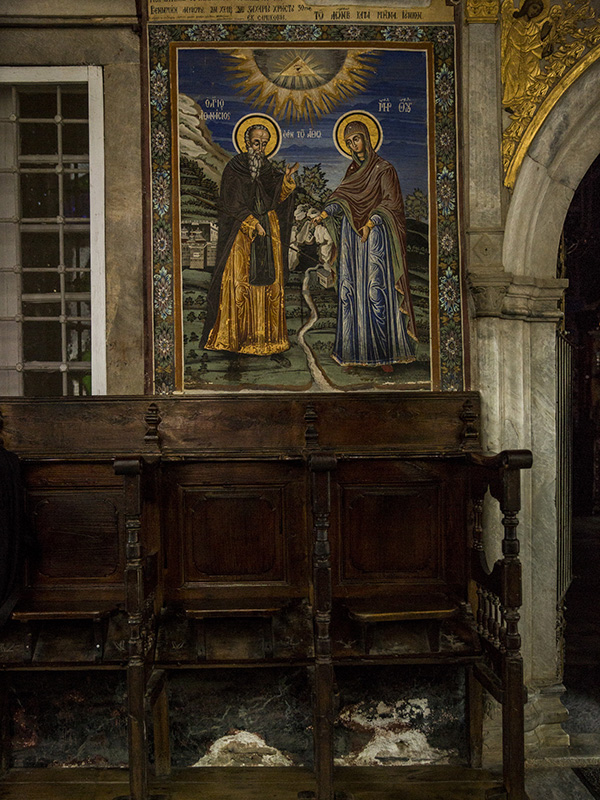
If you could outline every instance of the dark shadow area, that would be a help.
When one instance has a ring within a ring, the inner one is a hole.
[[[565,309],[565,332],[573,348],[573,522],[572,540],[573,579],[566,596],[566,620],[564,682],[567,690],[565,700],[570,716],[564,728],[571,736],[583,734],[600,734],[600,615],[598,611],[600,596],[600,429],[600,225],[600,157],[593,164],[577,189],[565,221],[564,236],[565,272],[569,280]],[[576,772],[585,785],[596,797],[600,798],[600,767],[590,767]]]

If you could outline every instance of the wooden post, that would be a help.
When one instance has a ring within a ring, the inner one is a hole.
[[[523,668],[521,659],[508,658],[506,663],[505,684],[505,700],[502,708],[503,720],[503,750],[504,782],[507,792],[507,800],[528,800],[525,791],[525,775],[524,720],[524,705]]]
[[[518,515],[520,508],[520,468],[531,466],[531,455],[517,452],[507,454],[503,467],[501,509],[503,515],[504,536],[502,544],[503,557],[501,578],[502,586],[503,615],[505,628],[503,640],[506,650],[504,665],[503,742],[503,757],[504,781],[507,792],[507,800],[528,800],[525,791],[524,708],[525,698],[521,649],[521,639],[519,631],[520,609],[522,602],[522,574],[519,552],[520,547],[517,535]]]
[[[527,800],[525,785],[524,707],[526,696],[523,680],[523,667],[519,629],[520,609],[522,602],[522,576],[519,556],[520,544],[517,536],[518,514],[521,505],[520,492],[521,470],[530,468],[532,463],[531,451],[515,450],[488,457],[471,453],[471,461],[483,468],[474,505],[473,569],[478,583],[477,596],[478,601],[477,630],[492,661],[492,670],[476,668],[476,673],[485,686],[502,705],[503,787],[488,790],[486,797],[508,800]],[[500,506],[504,531],[502,543],[502,559],[498,560],[491,571],[483,566],[484,558],[481,527],[481,498],[487,485]]]
[[[130,800],[148,800],[147,736],[145,712],[146,664],[147,637],[144,622],[144,587],[141,506],[141,459],[115,460],[115,473],[123,476],[123,487],[125,499],[126,553],[125,584],[126,590],[126,606],[129,628],[127,676],[128,702],[128,733]]]
[[[129,778],[130,790],[130,800],[148,800],[147,739],[147,735],[145,715],[145,664],[137,658],[130,658],[127,669],[128,709]]]
[[[483,738],[483,688],[481,684],[475,677],[473,671],[473,667],[469,666],[466,670],[466,695],[468,730],[468,738],[469,766],[473,768],[481,768],[482,764]]]
[[[332,589],[330,546],[328,534],[330,514],[330,488],[331,472],[336,466],[336,458],[332,454],[312,453],[308,461],[311,474],[311,484],[313,523],[313,588],[315,657],[314,676],[314,728],[315,766],[317,790],[316,800],[333,800],[333,726],[334,704],[334,678],[330,627],[331,623]]]
[[[146,698],[152,708],[154,743],[154,772],[157,777],[164,777],[170,775],[171,768],[168,710],[168,698],[166,686],[166,671],[154,669],[146,690]]]
[[[0,674],[0,776],[2,776],[8,771],[10,764],[10,751],[11,713],[10,715],[11,706],[9,698],[9,687],[6,673]]]

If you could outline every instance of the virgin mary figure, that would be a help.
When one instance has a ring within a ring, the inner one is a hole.
[[[348,122],[343,132],[343,139],[352,161],[341,183],[329,197],[320,218],[330,231],[336,244],[337,256],[333,266],[337,273],[338,297],[337,327],[332,357],[339,365],[380,367],[386,372],[392,372],[395,364],[411,362],[416,359],[417,334],[406,263],[406,227],[403,201],[397,172],[391,163],[381,158],[374,150],[367,125],[358,119]]]

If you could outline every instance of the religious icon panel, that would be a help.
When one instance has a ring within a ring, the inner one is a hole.
[[[207,24],[200,26],[161,26],[150,30],[153,198],[155,373],[158,391],[312,391],[458,389],[463,387],[462,305],[458,242],[453,27],[389,27],[369,42],[331,41],[334,26],[322,26],[329,35],[298,43],[277,38],[278,26],[247,26],[246,39],[268,38],[245,46],[229,41],[229,27]],[[221,41],[214,43],[214,29],[221,29]]]

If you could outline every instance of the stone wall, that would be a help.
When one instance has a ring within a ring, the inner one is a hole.
[[[144,300],[142,212],[140,41],[134,0],[75,0],[60,2],[55,0],[19,2],[6,1],[0,9],[0,48],[3,64],[14,66],[68,66],[93,65],[103,67],[105,128],[106,264],[107,305],[106,312],[108,394],[135,394],[144,392]],[[32,15],[24,24],[21,17]],[[96,22],[89,25],[91,14]]]

